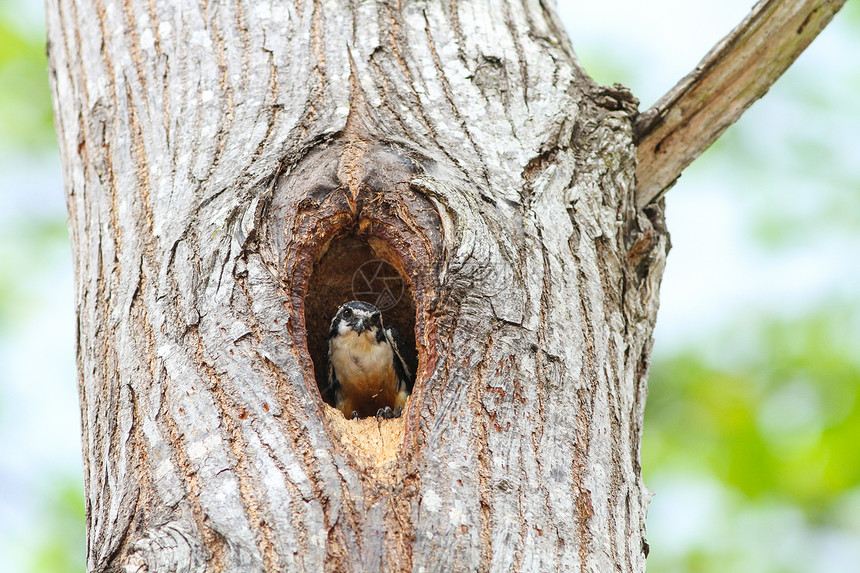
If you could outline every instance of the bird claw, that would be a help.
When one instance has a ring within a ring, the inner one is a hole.
[[[381,408],[376,412],[376,418],[389,419],[393,417],[393,412],[390,407],[386,406],[385,408]]]
[[[386,406],[385,408],[381,408],[377,411],[376,418],[388,419],[399,418],[402,414],[402,406],[398,406],[394,411],[391,407]]]
[[[352,411],[350,418],[352,420],[358,419],[359,417],[359,413],[356,411]]]

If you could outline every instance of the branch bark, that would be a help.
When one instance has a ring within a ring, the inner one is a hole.
[[[635,124],[638,158],[636,196],[637,204],[641,207],[653,202],[675,182],[685,168],[704,151],[758,99],[762,97],[843,6],[846,0],[761,0],[747,18],[709,52],[696,68],[649,109],[640,115]]]

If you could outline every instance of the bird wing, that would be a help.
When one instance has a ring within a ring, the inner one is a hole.
[[[342,400],[341,391],[341,384],[337,378],[331,358],[331,351],[330,342],[329,340],[328,348],[327,365],[328,385],[325,389],[323,399],[329,403],[332,403],[339,407]]]
[[[409,367],[409,364],[406,359],[406,355],[407,346],[404,339],[397,329],[390,327],[384,329],[386,338],[393,350],[395,368],[397,371],[398,379],[405,384],[409,392],[411,392],[414,379]]]

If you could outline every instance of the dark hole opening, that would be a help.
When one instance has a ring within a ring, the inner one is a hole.
[[[381,310],[385,326],[394,326],[405,339],[408,366],[414,377],[417,369],[417,354],[415,340],[415,301],[409,281],[405,280],[397,259],[384,242],[373,238],[365,241],[353,236],[342,236],[331,239],[316,262],[309,282],[304,304],[308,349],[314,368],[316,381],[322,397],[329,404],[334,406],[333,396],[328,394],[327,355],[327,341],[331,321],[340,305],[351,300],[361,300],[375,305]]]

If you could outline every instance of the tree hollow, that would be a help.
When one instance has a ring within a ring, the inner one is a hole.
[[[404,337],[407,347],[407,365],[412,373],[416,372],[417,364],[415,342],[415,304],[410,283],[402,275],[397,258],[383,241],[372,237],[364,240],[352,235],[334,237],[324,247],[314,266],[305,297],[304,306],[308,350],[313,364],[316,383],[325,402],[334,407],[333,396],[327,395],[327,340],[331,320],[340,305],[351,300],[361,300],[377,306],[383,314],[385,326],[394,326]]]

